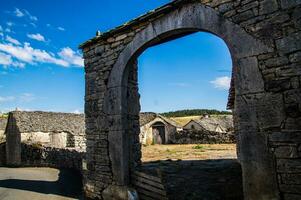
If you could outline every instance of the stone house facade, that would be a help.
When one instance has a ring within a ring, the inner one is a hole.
[[[172,120],[157,114],[153,113],[140,113],[139,117],[140,125],[140,133],[139,137],[141,144],[147,145],[156,144],[167,144],[171,142],[171,137],[178,131],[182,130],[182,127],[174,121]]]
[[[77,151],[83,152],[86,150],[85,127],[84,114],[59,113],[47,112],[27,112],[15,111],[9,113],[6,131],[5,130],[6,140],[6,159],[8,165],[18,165],[21,161],[21,143],[32,145],[37,145],[60,149],[73,149]]]

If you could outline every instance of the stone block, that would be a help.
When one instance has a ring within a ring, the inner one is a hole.
[[[247,10],[247,11],[240,13],[232,17],[234,22],[238,23],[244,21],[245,21],[255,16],[254,15],[254,14],[252,10]]]
[[[281,179],[283,183],[283,184],[294,185],[301,185],[301,174],[281,174]]]
[[[278,5],[277,0],[265,0],[261,2],[260,5],[259,13],[260,15],[267,14],[271,13],[277,10],[278,9]]]
[[[238,12],[241,13],[239,12],[244,12],[258,6],[259,5],[258,1],[251,1],[251,2],[242,6],[237,9]]]
[[[301,195],[301,185],[292,185],[280,184],[279,187],[280,187],[280,191],[286,193],[292,193]]]
[[[281,6],[283,9],[286,9],[294,7],[301,4],[301,1],[299,0],[280,0]]]
[[[274,153],[277,159],[278,158],[296,158],[300,157],[301,153],[300,155],[297,150],[297,146],[278,146],[280,147],[276,147]]]
[[[243,94],[254,93],[263,92],[264,90],[264,84],[263,79],[261,73],[259,69],[258,62],[256,57],[251,57],[247,58],[243,58],[238,60],[237,67],[237,73],[235,79],[235,83],[236,91],[234,91],[238,94]]]
[[[242,132],[239,139],[241,147],[241,162],[243,174],[244,185],[244,196],[250,199],[262,199],[263,195],[267,199],[279,199],[279,196],[277,186],[276,175],[274,163],[272,154],[269,151],[267,145],[267,137],[266,133],[246,132]],[[251,183],[257,183],[254,185]],[[257,192],[260,191],[260,193]]]
[[[297,62],[301,62],[301,51],[300,51],[293,53],[289,55],[289,58],[290,62],[294,62],[292,63]]]
[[[277,159],[277,172],[284,173],[301,173],[301,159]],[[300,190],[301,192],[301,187]]]
[[[299,50],[301,50],[301,36],[300,32],[296,32],[298,33],[294,33],[281,39],[276,40],[276,45],[278,50],[286,54],[287,53],[293,52]]]
[[[265,66],[268,68],[279,66],[284,65],[289,63],[289,61],[287,57],[284,56],[280,57],[272,58],[265,60]]]
[[[300,200],[301,198],[301,193],[300,195],[296,194],[283,193],[285,194],[283,195],[285,200]]]

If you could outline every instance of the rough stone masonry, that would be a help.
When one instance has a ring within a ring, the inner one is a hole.
[[[152,11],[112,30],[92,38],[80,46],[84,53],[86,86],[85,107],[87,147],[87,168],[84,181],[86,197],[93,199],[127,199],[127,192],[131,185],[130,174],[140,162],[141,154],[139,140],[139,112],[140,108],[137,79],[137,57],[147,48],[167,41],[199,31],[211,32],[224,40],[228,46],[232,56],[233,66],[232,88],[230,93],[229,106],[233,109],[235,130],[238,135],[238,150],[242,167],[244,194],[244,199],[257,200],[282,199],[288,200],[301,199],[301,94],[300,86],[301,78],[301,0],[177,0]]]

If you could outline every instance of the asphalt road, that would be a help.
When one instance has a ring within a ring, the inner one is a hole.
[[[0,168],[0,200],[63,200],[82,199],[82,189],[81,178],[80,174],[70,170],[61,170],[50,168]]]

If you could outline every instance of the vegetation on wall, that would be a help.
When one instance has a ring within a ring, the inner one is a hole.
[[[182,117],[189,116],[206,115],[204,114],[213,115],[231,115],[232,113],[228,111],[221,111],[213,109],[188,109],[184,110],[181,110],[168,112],[162,113],[160,114],[166,117]]]

